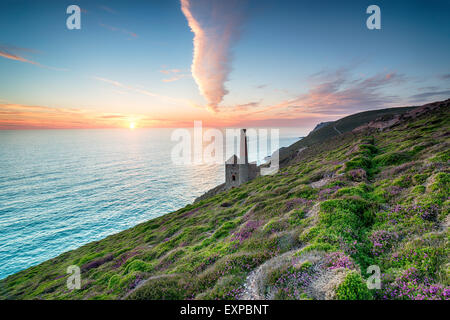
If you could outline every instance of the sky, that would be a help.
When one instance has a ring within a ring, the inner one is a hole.
[[[202,120],[205,127],[303,127],[309,130],[322,121],[334,120],[356,112],[374,109],[415,105],[450,98],[450,4],[448,0],[411,1],[389,0],[320,1],[256,0],[100,0],[40,0],[1,0],[0,5],[0,129],[70,128],[191,127],[194,120]],[[368,5],[379,5],[381,12],[381,29],[369,30],[366,25]],[[68,6],[74,4],[81,8],[81,29],[69,30],[66,25]]]

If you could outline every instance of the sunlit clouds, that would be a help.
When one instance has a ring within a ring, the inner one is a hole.
[[[164,69],[159,71],[161,73],[169,77],[170,78],[166,78],[162,79],[162,82],[173,82],[191,76],[188,74],[181,71],[183,70],[177,69]]]
[[[398,90],[407,80],[405,76],[394,71],[386,72],[381,72],[374,75],[362,76],[355,76],[354,71],[350,68],[342,68],[332,71],[322,71],[309,77],[309,88],[307,92],[300,94],[295,98],[281,102],[273,108],[289,111],[292,113],[305,112],[331,114],[348,114],[353,112],[378,108],[388,107],[402,102],[400,95],[389,93],[389,89],[395,88]]]
[[[176,104],[180,104],[185,105],[189,102],[188,101],[158,94],[145,89],[134,86],[127,85],[117,81],[101,77],[96,76],[92,77],[92,78],[102,82],[108,83],[116,87],[126,91],[138,93],[143,95],[156,98],[162,101],[171,103]]]
[[[192,127],[194,121],[201,120],[205,126],[217,127],[272,126],[292,126],[313,127],[319,122],[333,120],[361,111],[420,104],[447,99],[450,95],[450,71],[448,67],[449,42],[435,40],[445,38],[445,30],[437,22],[446,23],[449,4],[434,6],[416,3],[417,8],[405,14],[400,7],[385,1],[384,8],[393,18],[380,30],[368,30],[365,23],[365,12],[349,1],[337,5],[331,0],[323,3],[291,1],[281,4],[275,1],[221,0],[131,1],[92,1],[83,1],[80,30],[68,30],[65,21],[65,8],[48,1],[41,2],[29,1],[29,10],[22,10],[19,4],[0,1],[0,14],[4,26],[0,48],[0,129],[59,128],[118,128],[139,130],[151,127]]]
[[[130,129],[152,127],[191,127],[194,121],[200,119],[207,125],[216,127],[239,126],[311,126],[318,122],[337,119],[355,112],[388,107],[403,106],[408,100],[448,95],[450,91],[426,91],[407,97],[403,97],[389,93],[389,89],[399,90],[403,86],[409,86],[408,77],[393,71],[387,71],[365,76],[356,75],[352,68],[342,68],[335,70],[324,71],[311,75],[308,79],[307,91],[298,93],[294,98],[283,100],[274,104],[265,103],[264,98],[256,101],[228,106],[222,105],[219,112],[210,113],[200,106],[188,100],[171,98],[134,86],[127,85],[118,81],[96,76],[94,79],[120,89],[123,94],[137,94],[147,99],[173,104],[174,108],[173,112],[165,112],[157,108],[148,113],[130,114],[126,112],[113,113],[103,112],[96,112],[86,109],[62,108],[54,108],[43,106],[29,106],[17,104],[0,104],[0,129],[61,128],[126,128]]]
[[[193,56],[193,60],[191,68],[193,78],[197,84],[201,93],[206,100],[208,109],[216,112],[223,98],[228,92],[225,86],[225,83],[231,70],[231,48],[238,37],[241,20],[239,6],[239,1],[201,0],[181,0],[181,9],[187,20],[190,28],[194,35],[193,46],[194,44]]]
[[[170,127],[189,126],[189,122],[184,120],[179,120],[167,118],[162,118],[150,117],[144,114],[132,114],[108,113],[96,112],[91,110],[68,108],[55,108],[43,106],[31,106],[16,104],[0,104],[0,130],[11,129],[77,129],[100,128],[124,128],[133,129],[143,127]]]
[[[131,37],[134,38],[138,37],[136,33],[129,31],[125,29],[112,26],[103,23],[99,23],[100,26],[114,32],[119,32],[123,34]]]
[[[0,51],[0,55],[1,57],[13,60],[19,61],[36,65],[40,65],[39,64],[35,62],[24,58],[17,55],[11,54],[7,52],[3,51]]]
[[[22,48],[10,47],[4,46],[0,46],[0,57],[30,64],[43,68],[45,68],[57,71],[68,71],[68,69],[62,68],[58,68],[47,66],[26,58],[14,52],[15,51],[29,52],[27,53],[33,52],[33,50]]]

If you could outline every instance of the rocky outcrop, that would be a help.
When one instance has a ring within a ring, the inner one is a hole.
[[[200,201],[214,196],[226,190],[226,186],[225,183],[223,183],[211,189],[202,195],[198,197],[194,200],[194,203],[196,203]]]
[[[382,131],[390,128],[396,125],[405,120],[415,119],[422,115],[442,108],[446,108],[450,107],[450,99],[443,101],[430,103],[413,109],[403,114],[395,114],[385,115],[378,118],[368,123],[358,127],[353,130],[355,133],[363,131],[367,129],[376,129]]]

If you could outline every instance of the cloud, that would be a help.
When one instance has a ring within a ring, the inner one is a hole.
[[[120,82],[102,77],[94,76],[92,78],[99,81],[103,82],[108,83],[116,87],[127,91],[128,92],[132,92],[137,93],[148,96],[157,98],[160,100],[176,104],[180,104],[185,105],[190,104],[187,101],[170,97],[158,94],[139,87],[127,85]]]
[[[136,38],[138,37],[136,33],[128,31],[128,30],[115,27],[101,23],[99,23],[100,26],[114,32],[120,32],[129,36],[134,37],[132,38]]]
[[[304,93],[297,94],[294,98],[270,105],[264,105],[262,101],[243,104],[225,108],[231,117],[237,117],[248,122],[255,121],[262,121],[278,119],[278,123],[294,123],[286,120],[303,118],[314,119],[334,119],[357,112],[373,109],[391,107],[407,99],[393,94],[388,94],[388,90],[398,91],[399,86],[407,82],[407,78],[403,75],[396,72],[382,72],[369,76],[354,76],[353,68],[342,68],[332,71],[324,71],[311,75],[307,80],[308,88]]]
[[[254,110],[260,106],[260,102],[250,102],[248,103],[235,105],[231,110],[233,112],[238,112],[245,111]]]
[[[322,74],[317,74],[310,77],[310,87],[307,93],[298,95],[296,98],[282,102],[277,106],[287,108],[293,111],[299,111],[340,114],[338,113],[347,114],[358,111],[385,107],[399,101],[400,96],[385,93],[385,89],[400,85],[406,81],[406,76],[393,72],[382,72],[369,77],[353,77],[351,70],[346,68],[342,68],[332,72],[325,72]]]
[[[76,109],[54,108],[43,106],[31,106],[16,104],[0,104],[0,129],[28,129],[51,128],[98,128],[119,126],[121,122],[116,119],[102,119],[102,115],[91,111]]]
[[[49,66],[43,65],[37,62],[28,59],[18,55],[17,53],[13,53],[14,51],[35,52],[34,50],[23,48],[0,46],[0,57],[16,61],[18,61],[31,64],[39,67],[53,70],[58,71],[68,71],[68,69],[51,67]]]
[[[167,75],[169,74],[176,73],[180,73],[181,71],[180,69],[176,69],[164,70],[165,69],[158,71],[160,72]]]
[[[164,74],[167,75],[172,75],[172,78],[162,79],[163,82],[173,82],[184,78],[189,76],[188,74],[182,73],[181,74],[182,70],[178,69],[164,69],[159,71],[159,72]]]
[[[104,11],[112,14],[117,14],[117,11],[116,11],[109,7],[104,5],[100,5],[99,8]]]
[[[431,98],[435,99],[436,98],[442,98],[446,99],[450,97],[450,89],[448,90],[434,91],[430,91],[418,94],[412,95],[410,98],[411,101],[416,102],[425,102],[424,100]]]
[[[35,62],[24,58],[17,55],[11,54],[7,52],[3,51],[0,51],[0,56],[1,56],[8,59],[24,62],[36,65],[40,65],[39,64]]]
[[[162,79],[163,82],[173,82],[184,78],[188,76],[189,75],[184,74],[181,74],[177,75],[167,79]]]
[[[21,129],[73,129],[96,128],[128,128],[131,121],[136,123],[140,127],[191,127],[193,123],[192,120],[184,119],[182,120],[166,118],[154,118],[147,115],[137,114],[104,113],[88,110],[69,108],[55,108],[44,106],[33,106],[17,104],[0,104],[0,130]]]
[[[218,111],[218,105],[222,102],[223,98],[228,92],[225,85],[231,70],[231,48],[239,36],[242,19],[242,5],[243,1],[235,0],[219,1],[221,0],[181,0],[181,9],[187,20],[190,28],[194,35],[193,46],[194,44],[193,60],[191,68],[192,75],[198,86],[201,93],[206,100],[208,109],[214,111]]]
[[[439,76],[440,79],[445,80],[449,80],[450,78],[450,73],[446,73],[448,74],[443,74]]]

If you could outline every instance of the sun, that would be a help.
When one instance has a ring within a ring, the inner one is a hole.
[[[132,129],[136,128],[135,127],[135,122],[130,122],[129,124],[129,128]]]

